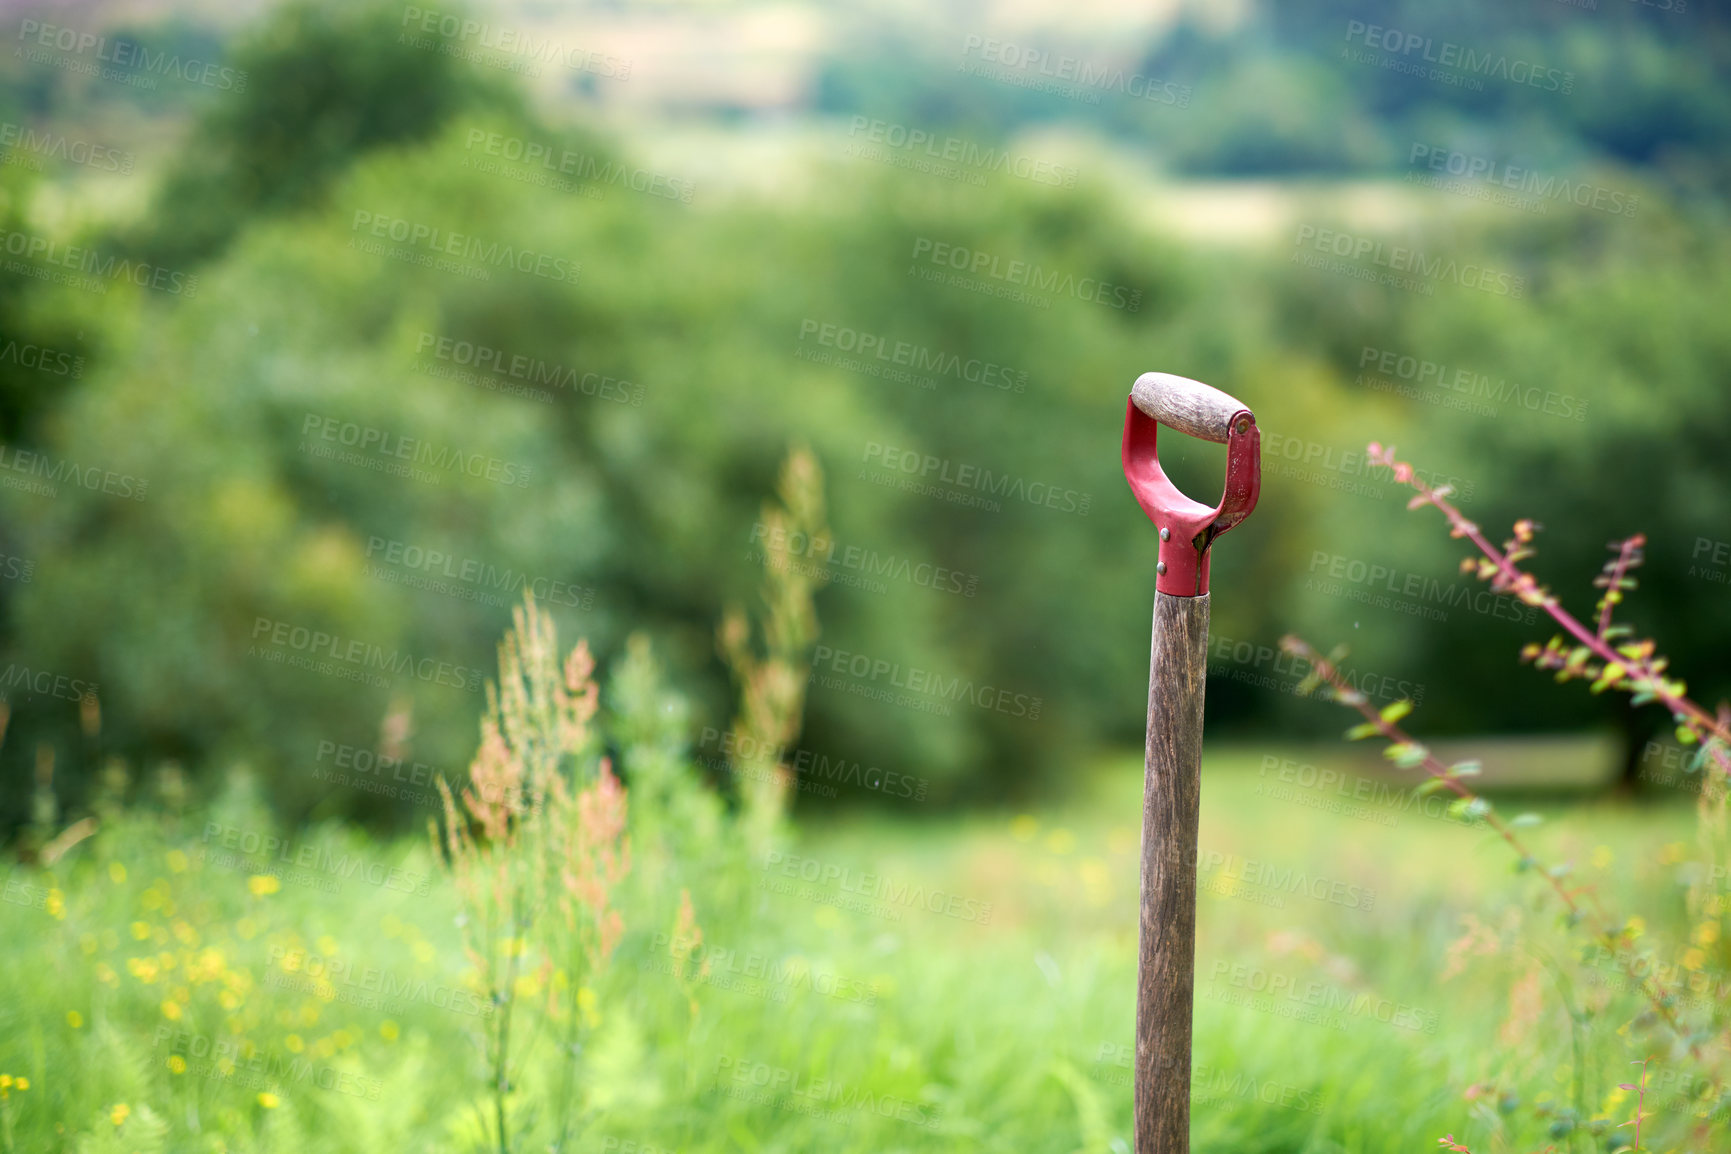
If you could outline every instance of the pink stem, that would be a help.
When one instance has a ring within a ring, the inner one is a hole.
[[[1687,717],[1699,729],[1731,744],[1731,731],[1688,698],[1673,693],[1666,688],[1659,673],[1651,668],[1650,659],[1632,659],[1617,653],[1600,637],[1595,635],[1559,605],[1555,597],[1543,596],[1539,604],[1554,620],[1592,652],[1606,662],[1620,664],[1634,672],[1637,681],[1644,681],[1655,696],[1669,707],[1673,715]],[[1456,531],[1470,540],[1497,568],[1507,582],[1518,590],[1533,590],[1536,597],[1536,582],[1490,543],[1473,523],[1444,498],[1438,495],[1406,466],[1409,476],[1406,483],[1442,512]],[[1394,460],[1392,452],[1382,453],[1373,444],[1372,455],[1382,464],[1394,468],[1406,464]],[[1716,748],[1713,755],[1720,768],[1731,776],[1731,754]]]
[[[1618,558],[1613,570],[1601,610],[1598,626],[1598,636],[1603,640],[1611,624],[1613,605],[1610,595],[1612,590],[1621,591],[1621,584],[1633,555],[1636,545],[1637,538],[1630,538],[1622,543]]]

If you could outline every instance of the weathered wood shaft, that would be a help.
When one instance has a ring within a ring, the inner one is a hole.
[[[1145,760],[1145,787],[1141,849],[1140,933],[1135,1094],[1135,1154],[1188,1154],[1194,985],[1199,803],[1209,596],[1184,597],[1155,593]]]

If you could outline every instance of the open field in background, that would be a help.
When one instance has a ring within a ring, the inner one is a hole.
[[[793,844],[692,882],[710,972],[685,997],[670,972],[671,917],[660,923],[627,899],[627,936],[591,999],[584,1071],[593,1122],[579,1149],[602,1151],[1126,1151],[1129,1131],[1140,765],[1132,756],[1078,769],[1074,801],[1039,813],[805,821]],[[161,819],[115,815],[49,871],[13,868],[0,903],[0,1071],[31,1082],[0,1105],[11,1149],[262,1151],[458,1150],[474,1138],[481,1076],[474,1028],[489,1010],[466,984],[450,891],[421,842],[374,843],[334,826],[288,836],[274,871],[240,851],[248,831],[270,831],[267,815],[234,790],[213,813]],[[1652,1048],[1613,969],[1574,961],[1584,940],[1559,930],[1553,907],[1492,836],[1361,776],[1344,749],[1212,748],[1204,768],[1196,1011],[1195,1146],[1201,1152],[1383,1152],[1428,1150],[1447,1131],[1486,1151],[1539,1149],[1546,1102],[1614,1127],[1633,1111],[1615,1085]],[[1686,939],[1674,862],[1696,819],[1682,800],[1629,806],[1556,797],[1530,807],[1552,819],[1529,832],[1540,854],[1574,863],[1610,911],[1642,910],[1649,925]],[[1674,1085],[1648,1098],[1649,1134],[1674,1133],[1691,1110]],[[1555,1081],[1529,1079],[1535,1056],[1575,1047]],[[1561,1006],[1603,1007],[1603,1017],[1571,1025]],[[679,864],[638,860],[638,881]],[[1605,1149],[1604,1138],[1579,1136],[1570,1150]]]
[[[1259,180],[1209,180],[1163,170],[1155,160],[1074,125],[1029,129],[1009,142],[1009,148],[1071,167],[1111,194],[1124,219],[1152,237],[1181,236],[1189,247],[1267,250],[1278,258],[1288,257],[1296,230],[1303,224],[1334,215],[1378,232],[1485,224],[1507,216],[1507,208],[1467,196],[1441,196],[1400,176],[1307,177]],[[633,157],[651,171],[678,172],[703,191],[706,205],[752,197],[788,204],[821,202],[833,184],[835,165],[848,163],[850,143],[859,133],[850,116],[814,122],[771,122],[725,127],[682,123],[627,138]]]

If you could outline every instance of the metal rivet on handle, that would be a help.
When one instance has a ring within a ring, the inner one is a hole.
[[[1162,527],[1159,531],[1159,536],[1162,541],[1168,540],[1170,537],[1170,529]]]
[[[1166,574],[1167,568],[1166,563],[1162,561],[1159,561],[1156,566],[1157,574],[1162,575]]]

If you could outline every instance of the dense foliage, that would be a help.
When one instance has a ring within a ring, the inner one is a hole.
[[[0,540],[17,571],[1,590],[12,731],[2,772],[22,784],[52,755],[57,790],[72,798],[112,753],[207,767],[252,763],[297,815],[329,811],[313,773],[331,748],[374,749],[386,715],[412,716],[414,759],[442,768],[465,760],[494,639],[525,582],[555,617],[608,655],[643,628],[696,695],[693,728],[720,734],[728,693],[714,623],[753,583],[763,545],[756,509],[789,442],[809,443],[827,468],[833,537],[811,559],[830,576],[805,743],[810,755],[919,778],[941,799],[1059,780],[1079,747],[1138,738],[1154,536],[1122,486],[1116,444],[1127,382],[1153,366],[1216,382],[1254,403],[1267,436],[1263,507],[1218,550],[1211,725],[1311,722],[1274,650],[1286,629],[1352,640],[1357,670],[1396,697],[1422,686],[1433,725],[1578,725],[1611,716],[1600,705],[1549,691],[1505,658],[1532,635],[1501,603],[1466,601],[1452,551],[1401,523],[1399,498],[1365,464],[1365,441],[1412,443],[1485,524],[1522,512],[1554,525],[1540,567],[1590,573],[1607,533],[1648,532],[1660,592],[1639,609],[1712,701],[1726,567],[1695,555],[1725,536],[1731,349],[1719,320],[1728,232],[1673,171],[1613,143],[1633,111],[1582,91],[1549,126],[1594,159],[1585,171],[1639,208],[1615,214],[1558,200],[1543,214],[1461,208],[1454,196],[1375,233],[1332,209],[1305,209],[1266,251],[1185,245],[1112,186],[1087,177],[1066,188],[996,174],[976,184],[831,156],[801,178],[820,193],[744,194],[656,167],[585,129],[556,125],[440,54],[396,45],[385,17],[293,7],[248,39],[236,58],[273,84],[211,105],[162,168],[147,222],[52,211],[66,175],[11,169],[1,210],[9,227],[154,268],[170,279],[145,290],[112,276],[99,293],[42,280],[36,264],[0,272],[8,340],[83,356],[78,373],[0,363],[8,487],[0,493]],[[1312,125],[1336,102],[1392,141],[1436,110],[1446,92],[1392,101],[1322,66],[1303,46],[1354,16],[1344,10],[1255,51],[1281,58]],[[1291,261],[1331,229],[1497,271],[1486,292],[1442,275],[1407,293]],[[1639,19],[1640,49],[1680,63],[1650,81],[1666,91],[1705,83],[1674,27]],[[1572,9],[1552,42],[1583,75],[1616,75],[1595,57],[1622,15],[1595,29]],[[1197,494],[1219,483],[1211,447],[1171,443],[1166,455]],[[100,687],[102,737],[81,718],[78,685]],[[28,816],[22,787],[0,800],[6,823]],[[1712,111],[1701,111],[1688,142],[1713,144]],[[1220,172],[1286,164],[1218,159]]]

